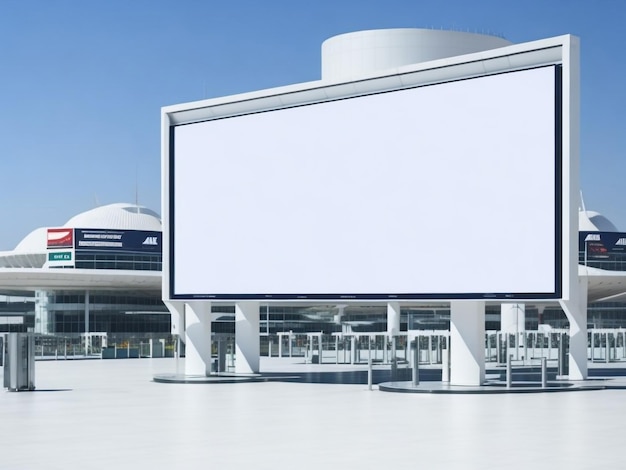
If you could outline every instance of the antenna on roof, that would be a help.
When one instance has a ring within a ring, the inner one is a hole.
[[[136,163],[135,186],[135,200],[136,212],[138,213],[140,212],[139,207],[138,185],[138,166]]]
[[[586,212],[586,209],[583,196],[582,190],[580,190],[580,204],[579,209],[585,212]]]

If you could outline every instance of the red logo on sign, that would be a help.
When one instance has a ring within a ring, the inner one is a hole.
[[[47,234],[47,249],[62,248],[73,248],[73,229],[68,229],[64,228],[62,229],[48,229]]]

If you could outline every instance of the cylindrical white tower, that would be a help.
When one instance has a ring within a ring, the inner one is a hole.
[[[456,31],[404,28],[396,29],[369,30],[342,34],[330,38],[322,43],[322,80],[347,80],[362,77],[382,70],[449,57],[503,47],[512,44],[507,40],[496,36]]]

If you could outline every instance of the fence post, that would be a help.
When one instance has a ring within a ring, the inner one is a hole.
[[[506,375],[506,386],[507,388],[511,388],[512,384],[512,380],[511,359],[511,355],[507,354]]]
[[[419,384],[419,355],[418,342],[416,338],[416,346],[414,352],[413,378],[413,386],[418,386]]]

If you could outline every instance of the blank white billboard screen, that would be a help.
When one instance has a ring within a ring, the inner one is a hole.
[[[550,66],[268,111],[177,126],[172,133],[170,197],[171,230],[170,275],[172,298],[289,299],[556,298],[560,292],[560,140],[558,68]]]

